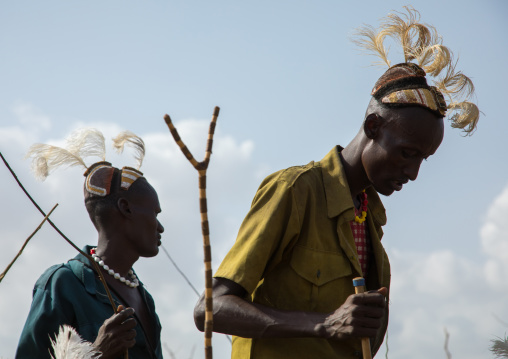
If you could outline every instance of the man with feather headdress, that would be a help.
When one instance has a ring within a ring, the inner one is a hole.
[[[55,265],[46,270],[35,284],[32,304],[17,347],[16,358],[62,358],[61,353],[72,354],[69,345],[83,341],[82,355],[86,357],[116,358],[123,357],[127,349],[131,358],[162,358],[160,335],[161,328],[152,297],[144,288],[131,267],[141,257],[152,257],[158,254],[161,236],[164,229],[156,217],[161,211],[157,193],[139,171],[144,155],[144,144],[141,138],[129,132],[123,132],[113,140],[115,148],[122,153],[125,144],[133,146],[137,155],[137,168],[125,167],[118,169],[105,160],[105,142],[102,133],[94,129],[83,129],[72,134],[64,148],[41,144],[33,145],[27,156],[33,157],[33,168],[37,177],[45,178],[55,167],[79,165],[86,167],[84,187],[85,206],[98,233],[97,246],[86,246],[83,251],[96,261],[111,292],[114,305],[118,310],[116,315],[103,285],[88,258],[80,254],[66,263]],[[94,155],[102,157],[102,161],[86,166],[83,158]],[[77,335],[81,337],[76,340],[69,340]],[[61,327],[62,333],[54,340]],[[56,340],[55,349],[50,349]]]
[[[386,215],[378,193],[387,196],[402,189],[405,183],[416,180],[422,161],[434,154],[440,145],[444,134],[444,117],[451,111],[452,127],[462,128],[468,135],[474,131],[479,115],[478,107],[470,102],[456,100],[463,92],[467,97],[473,93],[472,81],[456,70],[451,51],[443,46],[435,28],[420,23],[418,11],[407,7],[407,15],[390,14],[378,30],[368,26],[360,28],[356,42],[364,48],[377,54],[389,68],[376,82],[360,131],[346,147],[336,146],[320,161],[279,171],[267,177],[259,187],[250,210],[240,228],[237,240],[214,275],[214,331],[235,335],[231,358],[356,358],[362,355],[360,337],[370,337],[371,350],[375,354],[382,342],[388,324],[388,302],[390,279],[390,265],[381,241]],[[391,66],[383,42],[387,36],[401,42],[405,58],[403,63]],[[195,307],[195,321],[198,328],[203,329],[204,307],[203,296]],[[355,295],[352,278],[365,277],[368,293]],[[427,77],[435,77],[444,73],[431,87],[427,82]]]

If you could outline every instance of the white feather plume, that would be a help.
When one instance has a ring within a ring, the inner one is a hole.
[[[55,340],[51,339],[54,355],[52,355],[52,359],[95,359],[101,357],[101,353],[97,351],[90,342],[84,341],[72,326],[64,325],[59,327],[59,332],[56,337]]]
[[[122,153],[126,144],[127,144],[134,148],[135,154],[134,156],[137,161],[137,170],[141,167],[145,154],[145,146],[144,142],[140,137],[129,131],[123,131],[114,138],[113,139],[113,147],[116,149],[117,153]]]
[[[94,128],[83,128],[75,131],[66,139],[66,149],[82,158],[90,157],[94,156],[99,157],[103,162],[105,159],[106,150],[105,145],[105,139],[102,133],[98,130]]]
[[[32,170],[36,178],[40,180],[44,180],[52,170],[63,165],[66,165],[70,167],[80,165],[86,169],[87,167],[85,163],[81,157],[63,148],[51,145],[37,143],[31,146],[25,157],[26,158],[32,158]]]
[[[86,169],[87,167],[83,159],[87,157],[94,156],[101,158],[101,160],[105,160],[105,141],[101,132],[92,128],[85,128],[74,131],[66,140],[66,144],[65,148],[40,143],[32,145],[24,158],[32,158],[32,171],[37,179],[43,180],[55,169],[62,166],[66,166],[70,167],[80,165]]]

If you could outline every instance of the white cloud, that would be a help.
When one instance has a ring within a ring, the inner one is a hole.
[[[481,230],[482,246],[483,250],[489,257],[484,269],[484,275],[493,289],[497,289],[508,290],[508,284],[506,280],[508,276],[508,222],[506,219],[508,215],[508,185],[500,195],[496,198],[488,211],[485,222]]]
[[[503,335],[507,329],[505,323],[508,317],[508,310],[505,299],[508,295],[508,286],[505,279],[508,272],[508,226],[505,220],[508,215],[508,187],[493,201],[481,230],[479,240],[482,244],[485,255],[478,253],[470,259],[449,250],[424,253],[418,253],[393,249],[389,250],[392,274],[391,308],[389,342],[390,351],[389,358],[393,359],[410,357],[415,358],[444,357],[444,327],[450,334],[449,349],[454,357],[471,358],[488,357],[490,340]]]
[[[470,358],[484,357],[485,351],[494,332],[488,332],[486,328],[492,328],[495,321],[490,312],[495,308],[504,313],[508,313],[495,298],[488,294],[488,289],[482,278],[482,264],[468,260],[450,251],[440,251],[425,253],[404,252],[393,250],[389,252],[392,266],[392,285],[390,305],[389,345],[390,349],[389,358],[394,359],[411,357],[416,358],[444,357],[444,327],[451,334],[449,347],[453,357]],[[384,353],[385,347],[380,351]]]
[[[31,129],[31,131],[35,131],[42,130],[46,131],[50,129],[52,125],[50,117],[43,113],[40,109],[36,107],[32,104],[23,102],[18,102],[12,107],[12,111],[17,118],[19,122],[23,127]]]

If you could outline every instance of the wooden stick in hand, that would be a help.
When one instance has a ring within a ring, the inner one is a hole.
[[[361,341],[363,356],[364,359],[372,359],[371,349],[370,344],[370,339],[366,337],[362,338],[361,337]],[[357,294],[364,293],[365,291],[365,279],[362,277],[357,277],[353,279],[353,284],[355,288],[355,293]]]

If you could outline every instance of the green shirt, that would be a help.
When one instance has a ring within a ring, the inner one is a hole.
[[[280,171],[268,176],[259,187],[250,210],[240,228],[237,240],[221,264],[215,276],[229,279],[242,286],[251,296],[252,301],[266,306],[288,310],[312,311],[326,313],[331,312],[341,306],[349,295],[354,294],[352,279],[358,276],[366,276],[367,290],[377,289],[383,286],[389,288],[390,278],[390,267],[386,253],[380,241],[383,232],[381,228],[386,222],[385,210],[375,190],[368,188],[368,211],[367,218],[373,250],[372,260],[369,273],[362,273],[349,222],[354,219],[354,206],[339,155],[340,148],[336,147],[321,161]],[[360,340],[338,341],[317,338],[253,339],[234,337],[233,341],[232,358],[355,358],[362,354]],[[382,343],[388,320],[386,316],[378,336],[371,344],[375,353]]]
[[[50,358],[49,348],[51,347],[50,338],[54,339],[60,325],[67,324],[75,328],[83,339],[93,343],[103,322],[114,314],[103,285],[90,267],[89,260],[79,253],[74,259],[65,264],[54,265],[45,271],[35,284],[33,292],[33,299],[29,314],[21,335],[16,354],[16,358]],[[129,358],[162,358],[162,353],[160,339],[161,326],[156,313],[153,299],[140,282],[139,289],[150,313],[154,319],[154,332],[156,336],[156,347],[151,349],[147,341],[143,330],[139,324],[135,328],[137,333],[135,346],[129,349]],[[112,292],[116,306],[122,304]],[[88,252],[91,247],[87,246],[82,250]]]

